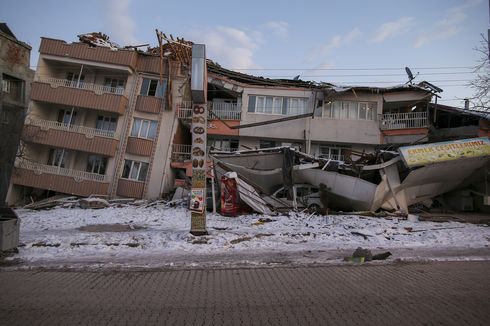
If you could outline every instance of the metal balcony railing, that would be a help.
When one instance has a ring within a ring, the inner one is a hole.
[[[428,112],[410,112],[408,113],[390,113],[381,115],[379,121],[381,130],[407,129],[412,128],[422,128],[428,126]]]
[[[191,158],[191,145],[179,144],[173,144],[172,147],[172,158],[171,156],[172,161],[176,161],[181,162],[192,159]]]
[[[208,102],[208,120],[217,119],[216,116],[224,120],[241,120],[241,109],[237,104],[233,103]],[[192,102],[188,101],[185,101],[178,104],[178,118],[182,119],[191,118],[192,116]],[[210,113],[211,110],[214,114],[214,115]]]
[[[56,87],[64,86],[65,87],[76,88],[93,91],[97,94],[108,93],[119,95],[124,95],[124,87],[113,87],[97,84],[89,83],[82,81],[79,82],[75,80],[71,81],[70,80],[54,78],[50,77],[37,77],[35,81],[45,83],[49,83],[51,86]]]
[[[114,131],[102,130],[83,126],[75,125],[70,125],[56,121],[38,119],[26,118],[26,125],[30,125],[39,127],[44,130],[51,129],[66,131],[84,134],[90,138],[94,136],[97,136],[110,138],[117,139],[118,135]]]
[[[29,161],[24,159],[17,159],[15,163],[15,167],[31,170],[38,174],[43,173],[64,176],[69,177],[73,177],[76,181],[87,180],[101,182],[105,182],[106,176],[104,175],[82,171],[69,169],[56,166],[47,165]]]
[[[216,116],[221,119],[228,120],[241,120],[241,108],[235,103],[210,102],[208,102],[208,110],[213,112],[215,114],[208,113],[208,119],[216,119]]]

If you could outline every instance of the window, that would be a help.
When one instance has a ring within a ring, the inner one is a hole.
[[[11,91],[11,84],[10,80],[2,79],[2,91],[6,93],[10,93]]]
[[[306,102],[304,98],[289,98],[289,104],[288,106],[287,115],[298,115],[306,113],[305,110],[306,106]]]
[[[337,119],[365,120],[375,120],[376,114],[376,108],[377,106],[375,102],[366,102],[344,101],[334,101],[336,102],[328,103],[323,105],[323,117]]]
[[[25,85],[25,81],[11,76],[10,75],[2,74],[1,81],[1,92],[4,93],[5,99],[18,102],[24,103],[25,97],[24,98]]]
[[[286,115],[293,115],[304,114],[307,110],[306,106],[307,102],[307,98],[294,98],[282,97],[264,96],[260,96],[250,95],[249,97],[248,112],[259,113],[263,114]]]
[[[148,96],[163,97],[164,97],[165,91],[166,91],[167,81],[165,80],[164,79],[162,84],[160,84],[159,80],[146,78],[143,78],[142,87],[141,85],[140,95]]]
[[[8,118],[8,113],[6,107],[4,106],[2,110],[0,112],[0,123],[3,124],[8,124],[9,119]]]
[[[49,152],[48,165],[57,166],[63,168],[65,168],[67,165],[68,156],[69,152],[63,149],[50,149]]]
[[[97,155],[89,155],[88,158],[86,171],[92,173],[94,173],[104,175],[105,173],[107,163],[107,159],[108,158]]]
[[[132,126],[131,136],[134,137],[150,139],[155,139],[156,135],[157,125],[157,121],[140,119],[138,118],[134,118],[133,127]]]
[[[104,90],[108,92],[119,94],[123,94],[124,90],[124,80],[120,79],[109,78],[105,78],[104,83]]]
[[[60,109],[58,113],[58,117],[57,121],[63,124],[68,126],[72,126],[75,124],[77,112],[73,110],[68,110]]]
[[[96,125],[96,129],[102,131],[107,131],[112,132],[112,133],[116,131],[117,123],[117,118],[113,117],[105,116],[98,116],[97,119]]]
[[[125,160],[122,176],[122,178],[141,181],[145,181],[148,169],[149,164],[148,163],[129,160]]]
[[[256,113],[273,114],[278,114],[278,115],[282,114],[283,98],[281,97],[259,96],[257,96],[256,101],[256,106],[255,111]]]
[[[276,147],[276,145],[275,141],[267,140],[260,140],[259,147],[260,148],[271,148]]]
[[[226,151],[234,151],[238,150],[238,143],[239,143],[238,139],[208,139],[208,146],[213,147],[214,149]]]
[[[84,80],[85,76],[83,74],[81,75],[77,74],[79,73],[68,72],[66,76],[66,79],[65,86],[72,87],[82,87]]]
[[[319,157],[329,159],[343,161],[344,159],[343,154],[343,150],[347,149],[346,148],[324,145],[320,145],[319,150]]]
[[[359,104],[359,119],[374,120],[376,115],[376,103],[372,102],[362,102],[360,103]]]

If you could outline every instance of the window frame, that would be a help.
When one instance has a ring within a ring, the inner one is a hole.
[[[167,90],[167,81],[163,79],[163,83],[160,83],[160,80],[158,79],[143,77],[139,95],[146,96],[161,98],[164,98]],[[153,87],[152,86],[152,82],[156,82],[156,86],[152,92],[154,94],[149,94]]]
[[[145,182],[148,172],[149,167],[149,163],[145,162],[131,160],[125,159],[124,164],[123,170],[121,176],[122,179],[125,179],[135,181]],[[144,176],[140,174],[144,171]],[[129,162],[129,169],[127,169],[128,165]],[[134,167],[137,166],[136,168]]]
[[[159,121],[140,118],[135,118],[133,119],[133,123],[130,135],[132,137],[143,139],[155,140],[157,136],[158,122]],[[143,126],[146,122],[147,125],[145,135],[142,135]],[[152,139],[150,135],[151,130],[154,130],[154,134]],[[135,135],[135,128],[137,128],[138,129]],[[151,128],[154,126],[154,129]]]
[[[93,154],[89,154],[87,158],[87,165],[86,172],[103,175],[105,175],[105,174],[107,167],[107,157],[106,157],[99,155]],[[91,158],[93,158],[93,162],[91,164]],[[90,169],[88,168],[91,167]],[[102,174],[101,172],[102,169]]]

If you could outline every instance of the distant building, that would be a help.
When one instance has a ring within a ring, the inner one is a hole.
[[[30,86],[34,73],[29,67],[30,63],[30,55],[31,47],[25,43],[17,39],[6,23],[0,23],[0,154],[0,207],[4,204],[11,176],[12,168],[17,151],[24,119],[27,108]]]

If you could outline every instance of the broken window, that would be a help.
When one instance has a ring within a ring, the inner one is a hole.
[[[165,94],[167,84],[167,80],[163,80],[163,83],[160,83],[159,80],[155,79],[143,78],[142,84],[140,92],[140,95],[148,96],[152,96],[159,97],[163,98]]]
[[[104,175],[106,170],[107,160],[107,159],[108,158],[97,155],[89,155],[88,158],[86,171],[92,173],[94,173]]]
[[[131,136],[134,137],[149,139],[155,139],[157,130],[157,121],[134,118],[133,126],[132,127]]]
[[[124,168],[123,169],[122,178],[141,181],[145,182],[149,164],[148,163],[129,160],[125,160]]]

